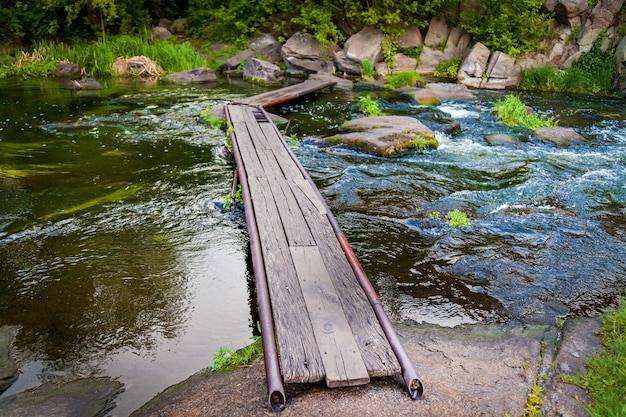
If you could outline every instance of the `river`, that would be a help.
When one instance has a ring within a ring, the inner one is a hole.
[[[234,350],[247,344],[255,331],[256,316],[246,230],[240,206],[229,212],[221,209],[232,184],[234,164],[223,146],[224,133],[207,125],[197,117],[202,109],[264,90],[238,81],[223,81],[207,86],[146,85],[108,81],[99,92],[75,92],[62,89],[55,80],[0,80],[0,325],[19,328],[14,348],[21,374],[2,398],[48,381],[97,376],[117,377],[126,386],[110,416],[126,416],[162,390],[211,365],[213,354],[221,345]],[[626,287],[626,110],[625,100],[522,92],[520,98],[539,113],[559,119],[559,126],[572,127],[587,141],[564,149],[538,143],[527,129],[508,127],[496,121],[489,108],[507,92],[476,91],[477,100],[444,102],[440,107],[420,107],[404,96],[386,91],[325,92],[270,110],[289,119],[285,135],[294,138],[292,148],[328,202],[394,322],[412,325],[428,323],[451,327],[476,323],[554,323],[559,318],[596,315],[615,303]],[[440,148],[388,160],[344,149],[319,147],[319,138],[335,132],[343,121],[361,116],[355,101],[366,92],[378,98],[387,114],[415,116],[438,133],[443,119],[460,121],[463,131],[453,134],[437,133]],[[523,142],[513,146],[490,146],[484,136],[493,133],[508,133]],[[463,228],[450,227],[443,216],[454,209],[464,211],[472,224]]]

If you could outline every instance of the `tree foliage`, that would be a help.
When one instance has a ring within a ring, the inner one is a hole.
[[[511,56],[516,57],[526,52],[538,50],[544,37],[548,32],[548,15],[543,13],[541,8],[545,0],[515,0],[511,1],[491,0],[478,0],[478,10],[461,13],[461,27],[474,36],[474,40],[483,44],[493,51],[499,50]]]

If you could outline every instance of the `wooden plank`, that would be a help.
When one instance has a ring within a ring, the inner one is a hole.
[[[267,150],[257,149],[258,154],[265,171],[266,177],[269,181],[271,192],[278,209],[287,240],[290,246],[313,246],[315,243],[299,206],[285,178],[283,177],[277,162],[272,152]]]
[[[235,100],[231,104],[244,104],[253,106],[257,106],[261,105],[265,108],[292,100],[312,93],[321,89],[335,85],[335,81],[309,80],[300,83],[285,87],[253,96]]]
[[[245,114],[244,112],[245,106],[234,106],[230,105],[226,107],[226,108],[229,113],[231,121],[231,122],[235,123],[240,122],[245,122]]]
[[[296,178],[298,179],[292,179],[291,183],[297,186],[302,193],[306,196],[313,206],[317,209],[318,213],[325,216],[327,213],[326,205],[320,198],[313,188],[309,181],[303,178],[302,179]]]
[[[354,334],[362,356],[371,377],[379,377],[399,374],[401,370],[400,366],[371,306],[342,250],[334,232],[326,216],[321,214],[304,193],[294,191],[294,195],[298,201],[321,254],[323,260],[336,288],[349,323]],[[294,185],[292,189],[299,188]]]
[[[267,179],[250,177],[249,182],[261,243],[272,307],[279,350],[279,356],[281,371],[285,383],[308,383],[322,380],[325,374],[322,360],[316,342],[306,306],[277,209]]]
[[[270,149],[274,152],[276,158],[283,172],[284,177],[289,179],[296,178],[303,178],[302,174],[286,149],[286,144],[282,136],[278,135],[273,126],[268,123],[263,123],[259,125],[264,134]]]
[[[290,247],[291,253],[311,320],[316,341],[319,347],[326,376],[326,383],[328,387],[356,386],[369,383],[370,378],[339,300],[337,292],[325,267],[320,252],[316,246],[308,247]]]

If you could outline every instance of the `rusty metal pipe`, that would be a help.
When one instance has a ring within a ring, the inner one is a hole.
[[[314,190],[326,208],[328,218],[345,255],[354,272],[357,279],[367,297],[388,340],[393,351],[401,366],[403,377],[410,395],[411,399],[419,399],[423,396],[424,390],[423,384],[417,373],[413,364],[401,343],[396,331],[384,310],[380,300],[351,247],[325,200],[314,183],[306,170],[288,146],[283,144],[304,178],[311,184]],[[260,105],[259,108],[269,120],[269,116]],[[277,133],[282,136],[276,125],[272,123]]]
[[[239,183],[242,189],[246,222],[249,234],[250,246],[252,256],[258,307],[267,383],[268,387],[268,402],[273,411],[277,412],[284,409],[286,401],[278,359],[268,285],[260,240],[256,223],[254,209],[251,197],[245,169],[234,133],[231,129],[230,135],[232,140],[233,152],[236,163]],[[229,124],[232,124],[228,110],[225,109],[226,118]]]

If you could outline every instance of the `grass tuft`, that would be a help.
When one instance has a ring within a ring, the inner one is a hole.
[[[514,95],[508,95],[505,99],[497,101],[493,106],[493,110],[496,115],[497,119],[511,126],[522,126],[534,129],[545,127],[554,127],[558,125],[558,120],[551,118],[547,118],[534,114],[530,114],[525,104],[521,102],[518,96]]]

